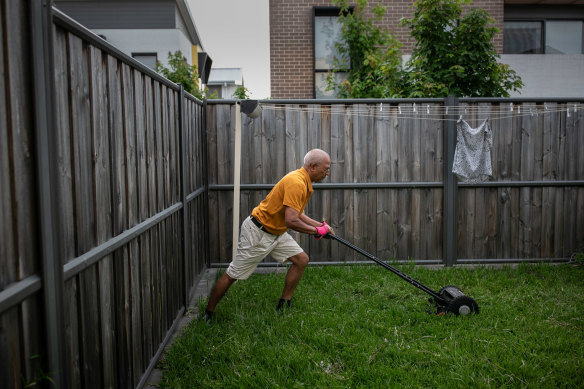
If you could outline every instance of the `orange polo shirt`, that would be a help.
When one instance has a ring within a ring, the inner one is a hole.
[[[252,212],[252,216],[258,220],[270,232],[276,235],[284,234],[287,230],[285,222],[285,206],[293,208],[300,214],[303,212],[313,191],[311,181],[307,171],[303,167],[287,174],[276,184],[267,196]]]

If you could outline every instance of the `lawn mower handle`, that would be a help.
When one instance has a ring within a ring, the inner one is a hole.
[[[436,302],[443,304],[447,303],[443,297],[439,294],[401,271],[393,267],[376,257],[362,249],[339,237],[330,233],[325,236],[335,240],[349,247],[363,255],[390,271],[397,275],[409,283],[420,289],[428,294],[434,298]]]

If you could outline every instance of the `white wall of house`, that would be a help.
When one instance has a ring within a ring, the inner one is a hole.
[[[509,65],[511,69],[515,70],[525,84],[519,92],[510,91],[510,97],[531,97],[535,98],[544,97],[554,97],[558,98],[569,97],[584,97],[584,54],[502,54],[500,58],[499,62]],[[406,64],[411,56],[409,55],[402,55],[402,64]]]
[[[190,41],[186,35],[179,29],[170,30],[160,29],[93,29],[94,33],[105,36],[107,41],[115,46],[122,51],[131,56],[132,53],[149,53],[156,52],[158,59],[162,64],[166,65],[168,58],[168,52],[180,50],[183,54],[189,64],[192,64],[192,46]]]
[[[510,65],[511,69],[515,70],[522,79],[525,84],[520,93],[514,92],[510,93],[512,97],[584,97],[584,55],[580,54],[569,55],[565,54],[505,54],[501,56],[501,62]]]

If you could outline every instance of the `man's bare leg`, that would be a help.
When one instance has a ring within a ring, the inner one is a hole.
[[[219,279],[214,286],[211,293],[206,310],[208,312],[214,312],[215,308],[218,303],[224,296],[227,291],[230,287],[236,280],[225,273],[219,278]]]
[[[286,275],[284,288],[283,290],[281,299],[286,300],[290,300],[293,294],[295,289],[299,282],[302,276],[305,269],[309,262],[309,256],[304,252],[301,253],[289,258],[292,263]]]

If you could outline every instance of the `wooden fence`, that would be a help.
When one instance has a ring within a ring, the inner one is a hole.
[[[49,387],[49,376],[58,388],[122,388],[142,386],[183,312],[199,275],[208,265],[206,146],[204,104],[50,7],[50,2],[3,1],[0,35],[0,258],[0,388],[22,387],[36,382]]]
[[[242,155],[240,220],[246,217],[285,173],[301,166],[304,153],[315,147],[329,151],[332,160],[330,179],[317,185],[305,213],[317,219],[325,218],[339,235],[383,259],[414,260],[425,263],[501,262],[529,260],[567,259],[575,252],[584,250],[584,152],[584,126],[582,101],[497,99],[457,99],[446,113],[448,103],[441,99],[418,100],[304,101],[263,101],[263,115],[255,119],[244,118],[242,126]],[[211,242],[211,257],[219,263],[228,263],[231,258],[231,227],[233,191],[234,102],[216,101],[207,105],[207,125],[209,147],[210,223],[211,235],[218,238]],[[489,116],[494,140],[492,151],[493,180],[479,185],[459,184],[447,189],[447,181],[452,178],[451,165],[444,162],[454,154],[455,126],[460,114],[473,128]],[[348,262],[364,259],[350,250],[328,240],[318,242],[305,235],[299,235],[300,243],[315,262]],[[454,249],[449,256],[445,252],[448,242]],[[453,204],[444,208],[448,196],[452,196]],[[450,220],[452,226],[449,231],[444,230]]]

